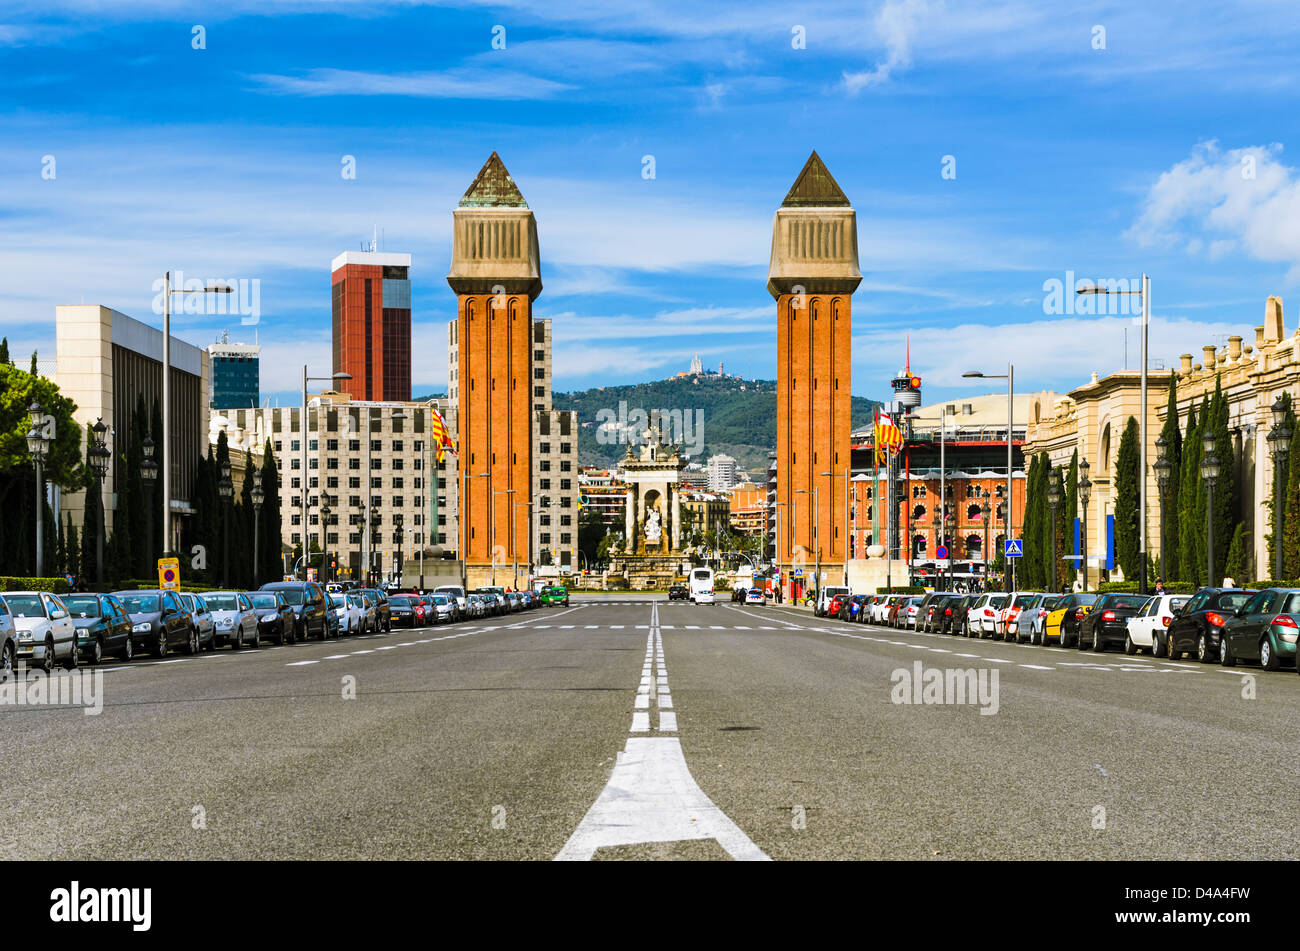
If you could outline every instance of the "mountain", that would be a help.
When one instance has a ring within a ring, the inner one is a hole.
[[[618,439],[619,432],[636,432],[645,427],[649,412],[657,410],[667,425],[668,437],[681,443],[693,462],[705,463],[709,456],[722,453],[733,456],[752,478],[765,478],[769,453],[776,445],[775,380],[750,380],[713,373],[698,373],[630,385],[598,387],[578,392],[553,394],[554,409],[577,411],[579,426],[578,448],[580,465],[612,467],[626,451],[626,443]],[[857,427],[871,421],[877,402],[863,397],[852,397],[852,426]]]

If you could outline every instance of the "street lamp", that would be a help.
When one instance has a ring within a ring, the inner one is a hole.
[[[1167,577],[1166,540],[1165,522],[1169,485],[1170,487],[1172,465],[1167,456],[1167,442],[1162,435],[1156,439],[1157,458],[1153,467],[1155,471],[1160,504],[1160,558],[1161,582]]]
[[[1087,518],[1087,510],[1092,488],[1092,483],[1088,476],[1090,465],[1085,457],[1079,464],[1079,476],[1076,487],[1081,510],[1081,522],[1082,568],[1083,572],[1082,585],[1082,590],[1086,592],[1088,588],[1088,575],[1087,552],[1088,541]]]
[[[254,585],[258,584],[260,571],[260,511],[264,501],[265,495],[259,481],[251,491],[251,498],[254,514],[254,555],[252,576]]]
[[[301,484],[302,489],[300,507],[301,520],[303,528],[304,548],[303,568],[305,577],[308,563],[307,528],[307,494],[310,478],[308,474],[308,410],[307,399],[308,383],[312,381],[331,382],[349,380],[354,377],[349,373],[340,371],[328,377],[308,376],[308,367],[304,363],[302,376],[300,434]],[[367,446],[367,458],[369,461],[369,446]],[[322,561],[322,577],[324,574],[324,565]],[[317,426],[318,431],[323,427]]]
[[[321,524],[321,543],[322,559],[320,576],[322,584],[327,584],[332,580],[329,572],[328,549],[328,529],[333,512],[332,506],[336,503],[336,499],[332,496],[322,492],[320,512]]]
[[[220,477],[218,485],[219,494],[223,501],[224,514],[223,525],[222,587],[229,587],[229,548],[228,543],[230,515],[229,510],[230,500],[233,496],[233,485],[231,477],[231,467],[228,460],[221,463],[220,470]]]
[[[171,549],[171,470],[170,379],[170,302],[173,294],[230,294],[234,290],[230,285],[210,284],[206,287],[189,289],[171,287],[169,271],[164,274],[162,295],[163,315],[162,342],[162,423],[163,431],[162,462],[163,554]]]
[[[108,471],[111,454],[107,444],[108,427],[102,422],[102,418],[97,418],[96,424],[90,428],[90,447],[88,452],[91,466],[97,475],[99,499],[99,520],[96,529],[96,559],[97,579],[99,586],[103,589],[105,580],[103,550],[103,539],[106,522],[104,514],[104,499],[103,484]]]
[[[45,434],[44,410],[40,403],[34,401],[29,407],[32,423],[31,428],[26,435],[27,446],[33,460],[35,471],[36,503],[36,549],[35,576],[40,577],[43,573],[44,488],[43,465],[48,453],[50,440]]]
[[[159,466],[154,457],[156,446],[152,439],[146,436],[142,443],[143,459],[141,463],[141,477],[147,493],[151,495],[159,473]],[[153,509],[152,505],[146,505],[146,552],[152,557],[154,539],[153,530]]]
[[[980,487],[980,503],[981,519],[984,530],[984,539],[982,547],[982,552],[984,564],[984,589],[988,591],[989,581],[989,536],[991,505],[989,500],[991,496],[986,487]]]
[[[1207,585],[1213,586],[1215,574],[1214,523],[1214,488],[1221,471],[1220,461],[1215,450],[1216,439],[1214,432],[1206,432],[1202,438],[1203,454],[1200,471],[1206,488],[1207,498],[1207,525],[1206,529],[1207,547]]]
[[[1054,466],[1049,473],[1047,497],[1051,516],[1050,530],[1051,542],[1051,586],[1049,590],[1053,592],[1057,591],[1057,550],[1056,546],[1057,524],[1057,510],[1062,498],[1059,472]]]
[[[510,488],[503,490],[492,490],[490,502],[490,527],[491,563],[491,585],[496,586],[495,574],[497,559],[497,547],[495,541],[495,529],[496,525],[495,514],[495,499],[497,495],[504,494],[513,495],[516,489]],[[512,538],[512,549],[515,547]]]
[[[1275,424],[1267,437],[1274,463],[1275,502],[1274,511],[1274,580],[1280,580],[1284,574],[1283,559],[1283,520],[1279,517],[1284,491],[1284,476],[1291,438],[1293,434],[1287,423],[1287,404],[1280,395],[1271,406],[1271,413]]]
[[[404,519],[402,513],[395,513],[394,518],[394,526],[393,541],[397,548],[397,566],[396,581],[398,590],[402,589],[404,561],[403,556],[403,525]]]
[[[1143,273],[1139,290],[1114,290],[1099,286],[1093,286],[1077,289],[1076,294],[1111,295],[1136,295],[1142,298],[1141,332],[1140,421],[1140,452],[1139,471],[1143,474],[1139,480],[1139,550],[1140,560],[1139,593],[1148,594],[1147,573],[1147,522],[1146,489],[1147,485],[1148,363],[1148,342],[1150,283],[1149,276]],[[1162,564],[1162,578],[1164,569]]]
[[[1006,437],[1007,459],[1007,471],[1006,516],[1005,522],[1006,540],[1011,541],[1014,537],[1013,512],[1013,460],[1012,453],[1013,437],[1014,365],[1008,362],[1008,374],[987,374],[977,371],[963,373],[963,378],[1006,379],[1008,384],[1008,427]],[[1014,563],[1010,558],[1006,558],[1005,584],[1008,592],[1014,590]]]

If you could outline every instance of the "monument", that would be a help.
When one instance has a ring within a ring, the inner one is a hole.
[[[681,549],[680,492],[681,471],[686,466],[678,447],[665,442],[660,427],[653,425],[642,434],[642,441],[638,448],[629,443],[626,454],[619,464],[621,480],[627,485],[624,540],[621,551],[611,559],[609,576],[625,578],[632,589],[666,587],[681,578],[686,570]]]

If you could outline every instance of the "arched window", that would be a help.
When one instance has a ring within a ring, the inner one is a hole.
[[[977,503],[973,503],[967,507],[967,517],[968,521],[977,521],[981,520],[981,506]]]
[[[928,545],[925,535],[914,535],[912,545],[912,558],[920,558],[925,556]]]
[[[982,538],[977,534],[971,534],[965,540],[965,550],[968,557],[975,558],[980,558],[982,553]]]
[[[1100,453],[1098,461],[1099,472],[1104,476],[1109,474],[1110,466],[1111,430],[1110,424],[1108,422],[1103,430],[1100,445]]]
[[[913,507],[912,518],[917,521],[923,520],[927,513],[926,505],[919,504]]]

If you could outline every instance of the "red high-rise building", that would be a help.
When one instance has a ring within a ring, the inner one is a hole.
[[[406,401],[411,399],[411,304],[409,274],[411,256],[407,254],[349,251],[332,260],[333,371],[351,374],[352,379],[341,382],[338,388],[361,400]]]

